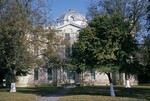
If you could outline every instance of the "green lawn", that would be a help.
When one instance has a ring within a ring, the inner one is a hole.
[[[69,93],[65,96],[63,96],[58,100],[61,101],[150,101],[150,86],[135,86],[131,88],[128,88],[128,89],[121,86],[115,86],[115,89],[116,97],[110,97],[109,94],[109,87],[107,86],[98,86],[96,87],[82,87],[70,88],[70,89]],[[17,88],[17,92],[15,93],[10,93],[8,88],[0,88],[0,101],[32,101],[36,99],[41,96],[49,94],[51,94],[55,91],[62,88],[54,87],[27,87],[25,88]]]
[[[150,101],[150,86],[135,86],[131,88],[125,88],[121,86],[117,86],[113,87],[115,88],[116,97],[110,97],[109,91],[109,87],[107,86],[103,86],[99,87],[100,86],[96,87],[80,87],[72,88],[68,94],[69,95],[64,96],[59,99],[59,101]]]
[[[36,99],[41,96],[49,94],[51,94],[61,88],[55,87],[20,87],[22,88],[17,88],[17,92],[16,93],[12,93],[8,92],[11,90],[8,88],[0,88],[0,101],[32,101]]]

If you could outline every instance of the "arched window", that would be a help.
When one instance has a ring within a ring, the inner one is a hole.
[[[73,16],[72,15],[68,17],[69,22],[74,22],[75,20]]]

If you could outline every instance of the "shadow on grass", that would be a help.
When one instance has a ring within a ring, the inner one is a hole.
[[[115,86],[114,89],[115,89],[116,97],[125,97],[134,98],[141,99],[145,99],[149,101],[150,101],[150,86],[137,86],[130,88],[126,88],[119,86]],[[110,96],[110,93],[109,86],[96,86],[91,87],[81,87],[71,88],[69,93],[66,95],[95,95],[106,96]]]
[[[63,88],[59,87],[56,87],[50,86],[52,87],[17,87],[17,92],[20,93],[33,94],[35,94],[39,96],[46,96],[54,93],[55,92],[56,92],[61,89]],[[10,88],[0,88],[0,92],[9,92],[10,90]]]
[[[114,89],[115,89],[116,97],[126,97],[130,98],[145,99],[149,101],[150,101],[150,86],[137,86],[130,88],[125,88],[121,86],[115,86]],[[68,96],[73,95],[95,95],[106,96],[110,96],[110,93],[109,86],[87,86],[83,87],[80,87],[70,88],[68,93],[67,94]],[[39,96],[48,96],[55,93],[55,92],[60,91],[62,90],[59,90],[63,88],[59,87],[19,87],[21,88],[17,88],[17,92],[22,93],[31,94],[35,94]],[[9,92],[10,90],[10,88],[0,88],[0,92]]]

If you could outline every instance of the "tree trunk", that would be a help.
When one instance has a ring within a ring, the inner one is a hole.
[[[11,69],[10,73],[11,71],[11,87],[10,92],[16,92],[16,85],[15,80],[16,70],[15,69]]]
[[[56,66],[56,86],[58,86],[58,71]]]
[[[16,92],[16,87],[15,78],[15,74],[12,74],[12,79],[10,92]]]
[[[115,96],[115,94],[113,86],[112,79],[109,72],[108,74],[107,72],[108,80],[109,78],[110,88],[110,94],[111,96]]]
[[[16,83],[11,83],[11,88],[10,92],[16,92]]]
[[[86,86],[84,84],[84,79],[83,72],[81,74],[81,78],[82,82],[81,80],[82,84],[81,82],[82,86]]]
[[[69,72],[69,76],[68,74],[69,78],[69,85],[71,85],[70,74],[70,70]]]
[[[126,88],[130,88],[131,86],[130,85],[129,78],[129,74],[125,73],[125,81],[126,79],[125,86]]]
[[[3,85],[3,76],[1,72],[0,73],[0,87],[4,86]]]

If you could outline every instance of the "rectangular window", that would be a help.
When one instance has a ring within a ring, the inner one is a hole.
[[[38,80],[38,69],[36,69],[38,68],[34,69],[34,80]]]
[[[48,80],[52,80],[52,69],[50,68],[48,68],[47,72],[48,76]]]
[[[74,81],[75,77],[75,72],[70,70],[70,71],[67,72],[67,78],[69,79],[73,79]]]
[[[69,46],[65,46],[65,56],[66,58],[70,56],[70,47]]]
[[[91,79],[95,79],[95,71],[91,71]]]
[[[65,33],[65,38],[66,40],[70,40],[70,33]]]

